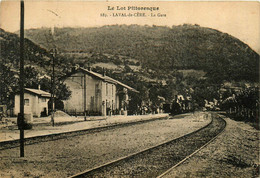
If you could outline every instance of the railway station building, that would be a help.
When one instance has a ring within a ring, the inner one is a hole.
[[[50,100],[51,96],[51,94],[40,89],[41,88],[36,89],[26,88],[24,90],[24,112],[28,114],[32,114],[32,116],[39,117],[42,115],[47,115],[48,113],[48,101]],[[20,95],[18,94],[15,95],[14,110],[14,115],[16,115],[17,116],[20,111]]]
[[[134,92],[138,93],[138,91],[133,88],[114,79],[105,75],[105,73],[101,74],[94,72],[89,69],[85,69],[80,67],[73,70],[69,75],[65,77],[64,82],[69,88],[71,91],[71,97],[67,100],[63,101],[64,103],[64,108],[65,112],[75,115],[82,115],[86,112],[87,115],[101,115],[103,116],[115,114],[123,114],[127,115],[127,108],[129,101],[128,92]]]

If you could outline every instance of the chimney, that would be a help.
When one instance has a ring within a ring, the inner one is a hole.
[[[38,86],[38,90],[42,89],[41,88],[40,83]]]

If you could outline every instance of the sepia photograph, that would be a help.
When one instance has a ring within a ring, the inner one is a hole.
[[[155,178],[245,177],[252,178],[259,177],[260,162],[259,137],[259,111],[260,5],[258,1],[135,1],[45,0],[1,0],[0,5],[0,147],[0,178],[17,178],[29,177],[33,178],[124,177]]]

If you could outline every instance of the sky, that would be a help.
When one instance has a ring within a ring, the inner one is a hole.
[[[47,27],[93,27],[116,24],[128,24],[168,26],[187,24],[197,24],[203,27],[209,27],[231,35],[239,39],[248,45],[260,55],[260,3],[256,1],[254,2],[239,2],[233,1],[225,2],[221,1],[209,2],[177,2],[172,1],[156,2],[152,1],[148,2],[136,2],[138,1],[124,2],[86,1],[55,1],[51,0],[47,1],[25,1],[25,29]],[[19,30],[20,22],[20,1],[2,1],[0,5],[0,28],[10,32],[14,32]],[[127,10],[128,6],[147,7],[158,7],[159,10],[149,11],[151,10]],[[124,17],[119,17],[115,15],[119,13],[123,13],[132,14],[132,16]],[[144,18],[141,13],[146,13]],[[117,10],[117,6],[121,9],[122,10]],[[100,14],[102,14],[108,15],[105,17]],[[159,14],[166,14],[160,17]],[[115,10],[111,10],[113,6]],[[153,13],[154,17],[150,14]]]

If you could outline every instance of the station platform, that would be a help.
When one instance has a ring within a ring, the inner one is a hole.
[[[28,130],[24,130],[24,137],[27,138],[56,134],[70,132],[90,129],[94,128],[103,127],[120,124],[125,123],[129,123],[147,120],[158,118],[164,118],[170,116],[167,114],[151,114],[147,115],[136,115],[126,116],[122,115],[108,116],[95,116],[87,117],[87,120],[85,121],[83,116],[73,117],[75,116],[62,116],[54,117],[55,124],[53,128],[51,121],[51,117],[34,118],[32,124],[32,129]],[[1,124],[0,131],[0,142],[16,141],[19,139],[19,135],[20,131],[18,130],[17,123],[17,118],[6,118],[5,124]]]

